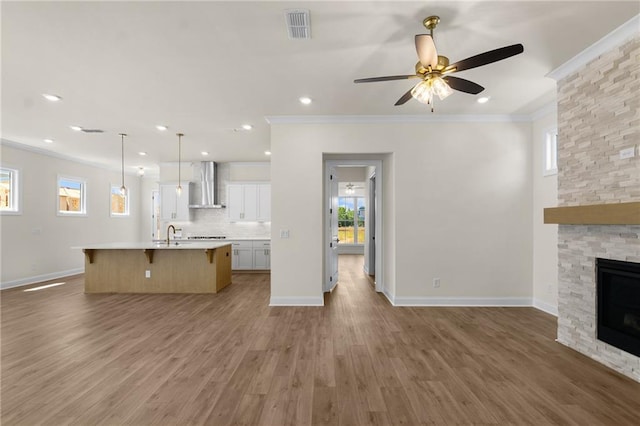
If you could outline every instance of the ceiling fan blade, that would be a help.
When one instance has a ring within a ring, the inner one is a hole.
[[[445,81],[452,89],[467,93],[474,94],[478,94],[484,90],[485,88],[471,81],[464,79],[452,76],[446,76],[442,78],[445,80]]]
[[[420,34],[415,36],[415,43],[416,49],[420,63],[426,69],[429,65],[433,69],[435,69],[438,63],[438,56],[435,44],[433,39],[431,35],[425,34]]]
[[[407,91],[394,105],[397,106],[403,105],[404,104],[409,100],[412,98],[411,92],[413,89],[413,87]]]
[[[354,80],[354,83],[358,83],[377,82],[382,81],[401,80],[414,78],[418,78],[419,76],[418,76],[414,74],[410,75],[400,75],[380,77],[368,78],[358,79]]]
[[[454,63],[445,68],[444,73],[449,72],[457,72],[485,65],[505,59],[518,54],[522,53],[524,49],[522,44],[516,44],[507,46],[479,54]]]

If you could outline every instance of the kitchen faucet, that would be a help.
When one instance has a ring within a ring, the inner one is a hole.
[[[170,243],[170,234],[169,232],[172,228],[174,236],[175,239],[175,230],[176,232],[174,225],[170,224],[167,229],[167,245],[171,244]]]

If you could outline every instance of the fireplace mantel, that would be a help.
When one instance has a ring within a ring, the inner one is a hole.
[[[624,202],[626,203],[603,204],[548,208],[544,208],[544,224],[551,224],[576,225],[640,225],[640,202]]]

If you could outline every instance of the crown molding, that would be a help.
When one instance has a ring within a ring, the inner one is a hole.
[[[99,163],[87,161],[68,155],[20,143],[15,142],[7,139],[2,138],[0,141],[0,145],[38,154],[59,159],[73,162],[113,172],[121,172],[120,168],[109,167]],[[138,176],[136,171],[126,171],[125,175]]]
[[[534,121],[551,114],[553,114],[557,116],[557,102],[553,101],[534,112],[530,115],[532,121]]]
[[[499,114],[473,115],[466,115],[462,114],[460,115],[315,115],[293,116],[266,116],[265,119],[269,124],[355,124],[362,123],[366,124],[377,123],[454,123],[485,122],[489,123],[502,122],[527,122],[531,121],[531,115],[503,115]]]
[[[640,13],[593,44],[557,68],[546,75],[546,76],[554,79],[558,81],[573,73],[594,59],[640,34]]]

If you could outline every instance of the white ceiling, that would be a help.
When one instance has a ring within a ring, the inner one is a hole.
[[[457,93],[436,104],[436,114],[530,114],[554,100],[555,81],[544,76],[640,12],[639,1],[500,2],[395,2],[368,1],[310,2],[235,2],[2,2],[2,138],[114,168],[120,166],[120,132],[126,132],[126,165],[132,172],[137,165],[155,171],[159,162],[177,161],[177,131],[183,132],[183,160],[200,160],[203,150],[215,161],[269,161],[263,152],[269,149],[270,131],[264,117],[286,115],[411,115],[432,114],[427,107],[413,100],[400,107],[392,106],[415,80],[354,84],[356,78],[412,73],[416,60],[413,35],[426,32],[421,20],[435,13],[442,18],[434,36],[439,52],[454,61],[513,43],[523,43],[525,53],[506,60],[456,74],[484,86],[492,101],[482,106],[470,94]],[[310,9],[312,39],[288,40],[283,10],[291,8]],[[104,134],[87,134],[71,131],[68,126],[104,129]],[[41,97],[42,92],[61,95],[64,101],[52,104]],[[309,96],[315,101],[307,107],[297,102],[300,96]],[[255,126],[252,131],[237,130],[244,122]],[[165,133],[155,129],[156,123],[170,126]],[[52,145],[43,142],[44,137],[56,140]],[[146,158],[137,155],[138,150],[150,153]]]

